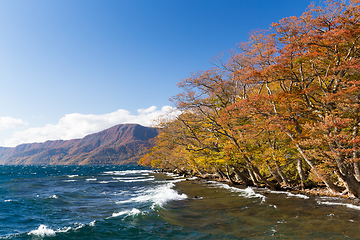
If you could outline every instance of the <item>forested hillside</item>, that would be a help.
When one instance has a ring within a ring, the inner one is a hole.
[[[31,164],[60,165],[78,165],[93,164],[97,165],[102,164],[137,164],[139,160],[151,146],[150,140],[156,136],[158,131],[154,128],[145,127],[135,124],[120,124],[100,132],[88,135],[81,139],[49,141],[42,143],[37,143],[23,144],[13,148],[0,148],[0,164],[7,164],[21,165]]]
[[[156,146],[141,160],[142,164],[169,170],[176,169],[202,176],[215,173],[220,178],[231,182],[257,186],[264,185],[272,189],[281,187],[301,189],[308,186],[323,185],[333,193],[341,193],[360,197],[359,133],[360,113],[360,0],[351,0],[344,3],[337,1],[328,1],[321,6],[311,6],[302,16],[285,18],[274,24],[267,30],[252,32],[248,42],[239,44],[226,61],[219,59],[212,69],[201,71],[177,84],[183,91],[172,98],[177,108],[183,113],[171,121],[164,121],[158,126],[162,129],[156,140]]]

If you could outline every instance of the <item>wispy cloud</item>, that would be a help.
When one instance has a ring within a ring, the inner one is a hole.
[[[152,126],[155,120],[162,116],[172,114],[176,114],[173,107],[169,106],[165,106],[158,110],[155,106],[145,109],[138,109],[138,115],[132,115],[128,110],[120,109],[114,112],[101,115],[88,114],[88,115],[77,113],[67,114],[59,120],[57,124],[48,124],[42,127],[31,128],[21,131],[17,131],[9,138],[4,140],[2,146],[15,146],[24,143],[43,142],[49,140],[56,140],[60,139],[65,140],[81,138],[88,134],[94,133],[108,128],[118,124],[131,123],[136,123],[145,126]]]
[[[0,117],[0,130],[13,129],[17,129],[28,125],[27,123],[20,119],[16,119],[11,117]]]

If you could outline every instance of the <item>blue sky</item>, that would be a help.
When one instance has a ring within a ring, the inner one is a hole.
[[[234,48],[237,43],[247,41],[249,32],[258,29],[267,29],[272,22],[276,22],[284,17],[301,15],[312,1],[306,0],[139,0],[0,0],[0,146],[12,146],[27,142],[40,142],[48,140],[79,138],[91,133],[99,131],[120,123],[134,122],[149,126],[152,119],[170,108],[169,98],[180,92],[175,84],[190,76],[192,72],[212,68],[211,59]]]

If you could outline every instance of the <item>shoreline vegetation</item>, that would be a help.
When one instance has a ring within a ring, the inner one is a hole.
[[[215,177],[221,181],[248,186],[265,187],[271,190],[285,190],[298,191],[306,194],[323,195],[350,198],[356,203],[360,197],[360,7],[360,0],[339,1],[327,0],[319,6],[310,5],[308,10],[299,17],[288,17],[272,24],[269,29],[251,32],[248,42],[238,44],[236,50],[230,52],[227,61],[219,58],[214,60],[214,67],[205,71],[200,71],[177,84],[183,91],[172,98],[177,112],[176,116],[165,116],[158,120],[159,135],[154,139],[154,147],[140,160],[139,164],[179,174],[187,174],[204,178]]]

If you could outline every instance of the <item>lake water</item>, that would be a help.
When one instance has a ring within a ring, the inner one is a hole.
[[[0,166],[0,239],[307,239],[360,239],[360,207],[345,200],[327,197],[309,197],[304,195],[270,191],[265,189],[239,187],[235,188],[219,182],[208,182],[155,173],[147,168],[132,166]]]

